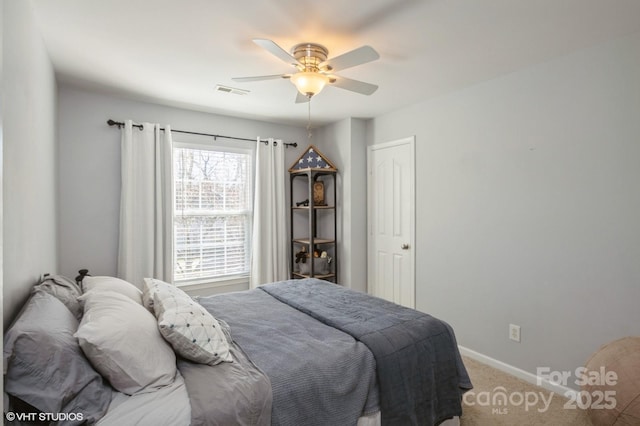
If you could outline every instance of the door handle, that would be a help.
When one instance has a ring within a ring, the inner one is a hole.
[[[402,243],[401,249],[404,250],[408,250],[409,248],[409,244],[405,244],[407,243],[403,244]]]

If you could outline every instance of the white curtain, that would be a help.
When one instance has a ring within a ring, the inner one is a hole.
[[[118,262],[118,276],[123,279],[141,287],[143,278],[150,277],[172,282],[173,269],[172,224],[173,217],[172,158],[172,143],[170,127],[165,125],[165,131],[160,131],[160,125],[151,123],[142,123],[143,129],[133,128],[131,120],[126,120],[122,130],[121,145],[121,189],[120,228]]]
[[[289,275],[289,240],[286,215],[288,210],[286,205],[285,192],[286,188],[285,184],[284,145],[281,140],[268,139],[268,144],[262,143],[258,137],[256,156],[254,210],[251,261],[250,284],[252,289],[261,284],[287,279]]]

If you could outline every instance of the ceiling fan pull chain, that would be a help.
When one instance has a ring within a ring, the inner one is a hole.
[[[311,129],[311,96],[309,96],[308,107],[308,125],[307,123],[308,139],[309,143],[311,143],[312,134]]]

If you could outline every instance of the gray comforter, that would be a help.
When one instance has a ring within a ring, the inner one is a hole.
[[[375,373],[375,360],[368,348],[351,336],[326,325],[274,298],[260,289],[200,298],[199,302],[216,317],[229,323],[233,339],[249,357],[270,379],[273,395],[271,425],[319,426],[332,425],[355,425],[359,416],[372,413],[379,409]]]
[[[436,425],[449,417],[462,415],[461,394],[472,387],[458,350],[453,331],[448,324],[426,314],[316,279],[286,281],[265,285],[261,289],[289,305],[331,326],[351,335],[368,346],[375,355],[383,425]]]
[[[191,408],[191,426],[226,426],[230,425],[245,426],[269,426],[271,422],[272,394],[269,378],[257,368],[237,344],[232,342],[230,349],[234,362],[230,363],[223,363],[213,366],[196,363],[183,359],[178,359],[178,368],[184,379],[188,394]],[[230,338],[228,326],[221,321],[224,332]]]

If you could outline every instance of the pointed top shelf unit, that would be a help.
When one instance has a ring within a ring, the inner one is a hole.
[[[337,283],[338,263],[336,241],[337,232],[336,215],[336,181],[337,169],[315,146],[310,145],[300,157],[290,166],[291,221],[291,253],[297,253],[303,246],[311,257],[306,259],[307,265],[297,264],[293,261],[290,273],[292,278],[316,277]],[[313,258],[313,254],[316,249],[320,253],[326,251],[331,260],[327,266],[326,261]]]

